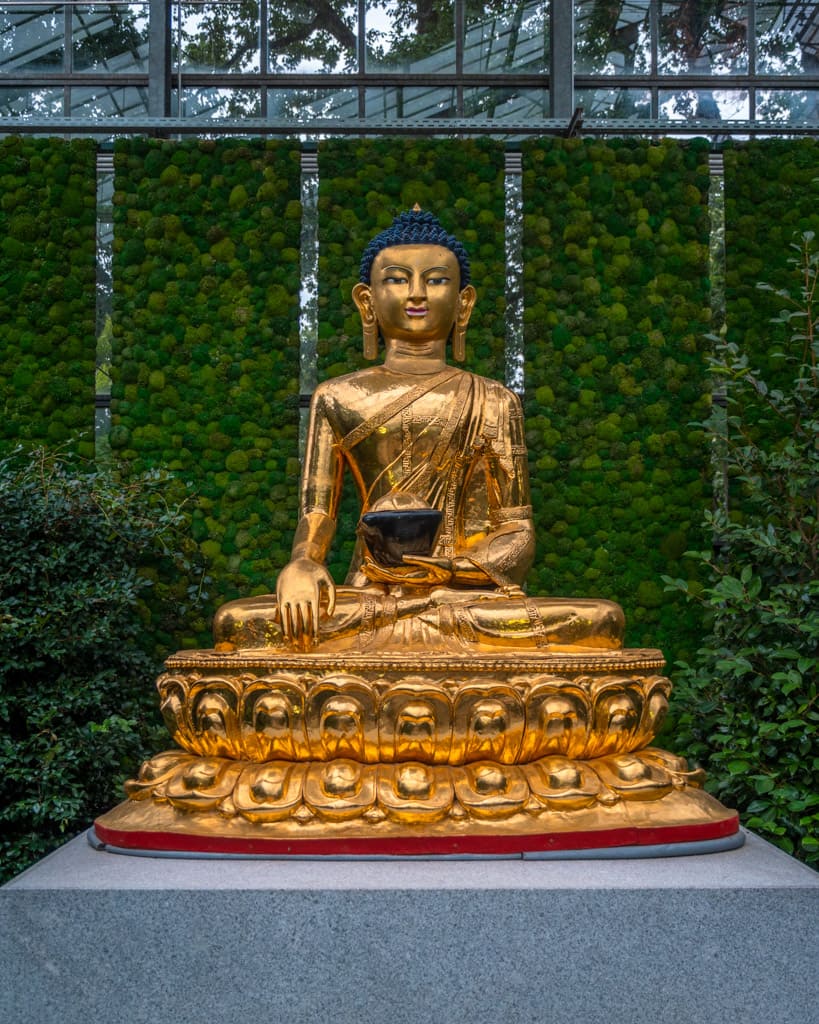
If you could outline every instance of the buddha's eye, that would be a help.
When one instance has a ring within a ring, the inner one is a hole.
[[[382,284],[402,284],[407,282],[407,278],[405,276],[395,275],[391,275],[384,278]]]
[[[427,284],[432,285],[443,285],[449,283],[450,278],[445,276],[435,276],[427,279]]]

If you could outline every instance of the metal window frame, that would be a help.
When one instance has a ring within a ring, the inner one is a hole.
[[[648,0],[652,73],[629,75],[579,74],[574,67],[576,28],[574,0],[542,0],[549,5],[549,67],[541,72],[476,73],[464,71],[465,0],[453,0],[455,70],[440,73],[366,70],[366,0],[357,0],[357,71],[346,73],[285,73],[268,71],[268,15],[270,0],[259,0],[260,69],[255,72],[188,72],[173,66],[172,0],[148,0],[148,73],[74,72],[71,8],[88,4],[89,0],[63,0],[63,68],[61,72],[0,74],[0,88],[63,89],[63,117],[0,117],[0,134],[53,131],[63,134],[113,135],[137,132],[162,135],[219,134],[304,135],[311,137],[370,134],[405,135],[492,135],[502,137],[575,133],[582,127],[583,134],[706,135],[819,135],[819,121],[779,123],[757,119],[757,93],[761,90],[804,92],[819,89],[819,74],[787,75],[760,75],[757,70],[755,2],[748,5],[748,69],[744,73],[718,75],[657,73],[659,0]],[[280,122],[268,117],[268,93],[272,89],[356,90],[356,118]],[[366,118],[366,90],[382,88],[437,88],[455,95],[455,117],[390,120]],[[664,92],[701,89],[742,91],[748,94],[749,118],[741,120],[672,121],[659,117],[659,95]],[[467,91],[480,88],[514,90],[543,89],[548,97],[548,117],[525,122],[501,119],[475,120],[465,117],[464,98]],[[259,89],[261,118],[170,117],[174,96],[187,88]],[[148,117],[71,118],[72,87],[136,88],[146,89]],[[583,119],[575,98],[580,90],[634,89],[649,92],[651,117],[625,120],[615,118]],[[41,6],[15,0],[0,5],[0,9]],[[129,6],[115,0],[114,6]]]

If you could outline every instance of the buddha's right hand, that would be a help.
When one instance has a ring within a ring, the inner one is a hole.
[[[335,608],[335,585],[325,565],[301,556],[293,560],[282,570],[277,582],[277,593],[278,613],[285,639],[292,643],[305,642],[318,643],[321,606],[326,603],[326,615],[332,615]]]

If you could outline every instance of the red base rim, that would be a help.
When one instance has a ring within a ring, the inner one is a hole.
[[[739,817],[735,815],[719,821],[696,824],[639,828],[629,827],[602,830],[518,835],[493,835],[423,836],[283,839],[267,838],[238,838],[116,829],[95,821],[94,830],[99,840],[106,845],[124,850],[225,855],[299,856],[348,856],[505,855],[523,853],[593,850],[703,842],[731,837],[739,831]]]

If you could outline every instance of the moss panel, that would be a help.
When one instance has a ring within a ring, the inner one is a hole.
[[[298,476],[300,160],[296,144],[257,140],[184,141],[120,140],[115,150],[114,365],[112,447],[124,466],[137,471],[156,467],[170,470],[180,483],[192,486],[191,528],[213,574],[214,607],[226,598],[269,590],[288,556],[297,514]]]
[[[698,613],[664,591],[661,574],[688,578],[696,571],[683,554],[702,545],[701,518],[710,501],[710,472],[703,432],[691,424],[707,415],[709,396],[706,363],[709,310],[708,268],[707,149],[703,143],[682,144],[672,141],[550,139],[524,144],[524,266],[527,432],[538,545],[530,589],[541,594],[609,597],[622,603],[627,616],[627,644],[661,646],[671,659],[694,649],[699,629]]]
[[[95,144],[89,140],[66,141],[52,138],[8,137],[0,140],[0,384],[3,404],[0,443],[68,444],[87,457],[93,457],[95,337],[95,249],[96,215]]]

